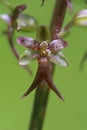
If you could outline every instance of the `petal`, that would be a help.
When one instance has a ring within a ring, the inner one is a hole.
[[[20,14],[18,18],[17,19],[17,30],[26,31],[30,31],[35,30],[37,26],[37,22],[35,18],[29,15],[24,14]]]
[[[17,43],[28,48],[30,48],[34,46],[34,39],[28,37],[22,36],[21,36],[17,38]]]
[[[55,53],[56,52],[60,51],[62,48],[67,47],[68,43],[67,45],[67,42],[61,39],[58,39],[51,41],[49,47],[50,45],[50,50]]]
[[[27,50],[20,56],[19,60],[19,64],[23,66],[28,64],[33,60],[36,58],[36,56],[35,58],[33,54],[32,56],[32,53],[28,50]]]
[[[49,60],[53,63],[58,64],[64,67],[67,67],[68,65],[68,63],[65,57],[62,52],[59,52],[55,55],[51,55],[49,58]]]
[[[11,20],[9,15],[7,14],[1,14],[0,17],[0,19],[4,20],[5,22],[9,23],[10,21]]]

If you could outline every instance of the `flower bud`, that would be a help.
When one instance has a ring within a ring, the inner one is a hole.
[[[87,26],[87,9],[83,9],[85,10],[82,10],[77,13],[76,14],[73,19],[73,24],[76,24],[82,26]]]

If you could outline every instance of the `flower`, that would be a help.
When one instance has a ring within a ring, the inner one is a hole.
[[[59,90],[58,90],[53,82],[51,72],[51,63],[59,64],[65,67],[68,65],[67,61],[61,51],[61,49],[65,48],[66,46],[67,48],[67,42],[62,39],[55,39],[49,42],[45,41],[40,42],[35,40],[32,38],[27,37],[23,36],[21,36],[17,38],[17,43],[29,49],[27,50],[20,56],[19,60],[19,64],[22,65],[26,65],[30,63],[31,61],[36,59],[38,62],[38,69],[34,80],[30,87],[25,93],[23,96],[24,97],[28,95],[33,89],[35,89],[38,84],[44,81],[48,84],[48,85],[57,95],[58,96],[64,101],[64,99],[62,95],[60,94]]]

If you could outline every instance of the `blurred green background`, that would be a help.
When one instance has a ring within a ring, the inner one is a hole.
[[[84,54],[87,49],[87,28],[85,27],[73,27],[70,34],[64,39],[68,41],[69,46],[65,49],[63,51],[69,62],[69,66],[67,68],[63,68],[59,66],[56,66],[54,77],[54,81],[55,83],[58,87],[65,98],[65,102],[63,102],[55,95],[53,91],[50,91],[49,101],[48,104],[45,121],[44,122],[43,130],[87,130],[87,62],[85,62],[83,71],[80,71],[80,63],[82,58]],[[34,75],[30,76],[26,71],[21,68],[18,64],[9,47],[8,42],[6,36],[3,35],[2,32],[6,28],[6,24],[4,22],[0,21],[0,130],[28,130],[29,122],[30,122],[33,105],[35,91],[32,92],[29,96],[24,99],[21,99],[21,97],[33,81],[37,68],[37,62],[33,62],[29,65],[34,74]],[[41,0],[19,0],[12,1],[14,0],[9,0],[15,8],[16,5],[23,4],[27,4],[27,8],[24,12],[32,15],[36,17],[41,25],[46,24],[44,25],[49,25],[51,19],[53,7],[54,7],[55,0],[49,1],[51,0],[46,0],[45,4],[42,8],[41,5]],[[64,24],[64,25],[72,18],[74,13],[77,11],[82,9],[87,8],[87,4],[85,4],[85,0],[72,0],[73,4],[73,13],[71,13],[68,8],[67,11],[65,19]],[[16,37],[22,35],[33,37],[35,37],[35,33],[22,33],[18,32],[14,39],[16,44]],[[9,13],[9,10],[0,3],[0,14],[5,13]],[[18,49],[21,54],[25,48],[22,47],[18,45],[16,45],[17,49]]]

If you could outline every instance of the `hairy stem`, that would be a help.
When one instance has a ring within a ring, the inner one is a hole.
[[[44,82],[40,84],[37,87],[36,93],[34,101],[34,105],[31,119],[29,130],[42,130],[43,122],[45,117],[46,107],[47,109],[47,104],[49,93],[49,88],[48,88],[46,83]],[[54,9],[53,14],[50,25],[51,40],[56,38],[56,34],[60,31],[64,18],[66,10],[67,5],[65,1],[66,0],[56,0],[56,3]],[[53,75],[54,69],[54,67],[52,63],[51,70],[52,75]],[[40,39],[45,40],[43,36],[41,36]]]

